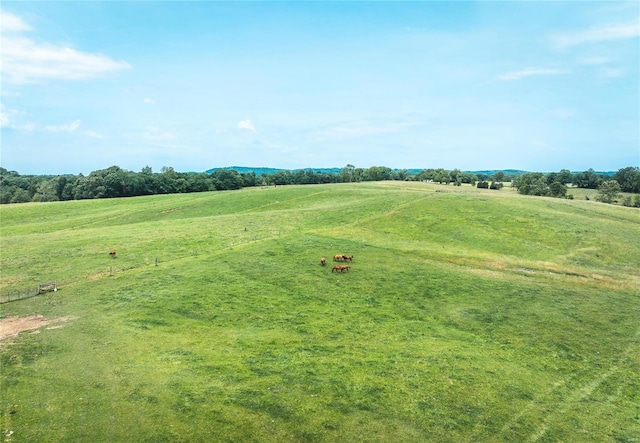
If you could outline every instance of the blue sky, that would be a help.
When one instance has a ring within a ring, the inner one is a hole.
[[[416,2],[150,2],[51,2],[3,1],[0,6],[1,134],[1,166],[25,174],[85,174],[114,165],[136,172],[149,165],[155,172],[168,165],[179,171],[203,171],[212,167],[241,166],[288,168],[387,166],[393,168],[523,169],[532,171],[609,170],[640,165],[640,2],[517,2],[486,1]]]

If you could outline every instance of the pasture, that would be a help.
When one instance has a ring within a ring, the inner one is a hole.
[[[506,188],[500,191],[410,182],[365,183],[298,186],[119,199],[0,206],[1,288],[3,292],[57,280],[58,291],[0,305],[2,320],[38,315],[52,322],[0,343],[0,406],[2,439],[13,442],[340,442],[516,442],[640,442],[640,211],[581,199],[567,200],[522,196]],[[354,255],[347,264],[332,261],[335,254]],[[350,265],[348,272],[331,272],[333,265]]]

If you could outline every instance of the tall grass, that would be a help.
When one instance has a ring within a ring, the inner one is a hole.
[[[251,189],[240,191],[1,207],[2,291],[57,279],[61,291],[1,306],[3,316],[41,314],[49,318],[66,318],[65,327],[24,334],[0,351],[2,431],[9,441],[258,441],[454,441],[635,441],[640,438],[640,305],[639,290],[640,222],[637,210],[585,201],[523,197],[509,190],[494,191],[410,183],[387,182]],[[318,261],[338,253],[354,254],[351,271],[337,275]],[[109,250],[117,249],[117,259],[110,259]]]

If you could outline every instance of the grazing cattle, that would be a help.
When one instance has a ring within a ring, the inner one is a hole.
[[[348,261],[351,262],[354,256],[352,255],[348,256],[350,255],[343,255],[343,257],[344,261]]]
[[[332,272],[343,272],[348,271],[350,270],[350,266],[346,265],[336,265],[332,268]]]
[[[325,266],[326,264],[326,258],[324,257],[322,257],[320,261],[321,265],[321,266]]]
[[[338,255],[334,255],[333,260],[334,261],[342,261],[344,256],[342,255],[344,254],[336,254]]]
[[[116,252],[117,251],[113,250],[108,254],[113,258],[117,257],[116,256]]]

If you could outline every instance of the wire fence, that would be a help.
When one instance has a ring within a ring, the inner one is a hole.
[[[145,257],[143,261],[119,266],[111,266],[96,273],[91,275],[91,277],[98,277],[112,276],[127,271],[148,266],[157,266],[184,259],[190,257],[198,257],[200,255],[207,256],[218,253],[225,250],[234,249],[234,246],[239,246],[277,237],[281,237],[283,231],[279,229],[264,237],[256,235],[244,239],[238,238],[230,239],[222,243],[218,248],[202,250],[181,251],[181,254],[174,254],[154,257],[154,258]],[[0,304],[31,298],[46,292],[54,291],[58,290],[57,281],[45,283],[27,289],[11,289],[4,291],[0,294]],[[114,260],[117,257],[114,250],[110,255]],[[66,282],[65,285],[72,284],[72,282]]]
[[[6,303],[33,297],[39,294],[38,289],[28,289],[24,290],[16,290],[0,295],[0,304]]]

